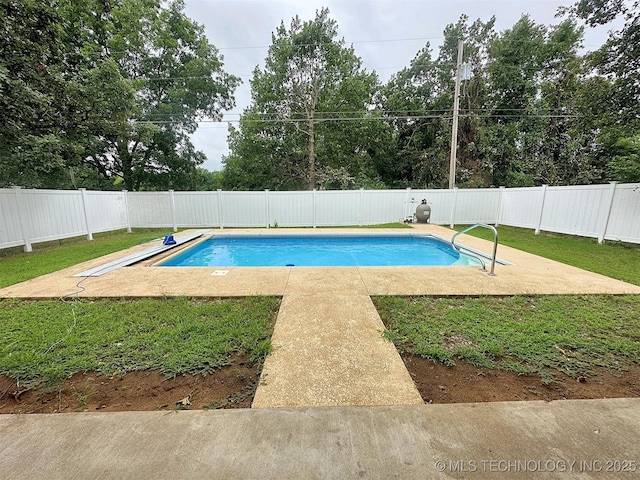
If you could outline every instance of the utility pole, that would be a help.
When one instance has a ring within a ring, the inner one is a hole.
[[[451,145],[451,147],[449,181],[449,189],[453,189],[455,185],[455,175],[456,169],[457,147],[458,123],[459,98],[461,79],[461,72],[463,53],[463,46],[464,48],[463,40],[459,39],[458,42],[458,51],[456,71],[455,86],[453,113],[453,119]]]

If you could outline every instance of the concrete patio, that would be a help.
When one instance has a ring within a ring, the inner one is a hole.
[[[637,478],[640,460],[640,399],[566,401],[372,407],[349,407],[161,412],[86,413],[41,415],[0,415],[0,470],[4,478],[61,480],[112,479],[148,480],[185,478],[194,479],[404,479],[578,478],[583,479]]]

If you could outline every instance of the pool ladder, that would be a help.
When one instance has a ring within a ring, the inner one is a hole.
[[[478,223],[454,234],[451,239],[451,244],[454,249],[459,252],[464,249],[468,255],[469,253],[480,261],[482,265],[482,270],[480,271],[486,272],[486,265],[484,259],[463,246],[455,244],[455,240],[457,236],[465,233],[477,227],[480,227],[488,229],[492,231],[494,235],[493,248],[493,252],[491,262],[491,268],[488,275],[493,276],[497,275],[494,273],[496,260],[498,241],[498,233],[494,226]]]

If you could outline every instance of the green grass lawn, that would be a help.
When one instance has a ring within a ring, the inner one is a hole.
[[[137,229],[130,233],[123,231],[96,234],[93,241],[87,241],[85,237],[78,237],[40,244],[33,244],[33,252],[23,252],[22,248],[0,249],[0,288],[24,281],[111,253],[160,238],[171,231],[168,229]]]
[[[122,374],[137,370],[158,370],[168,377],[189,373],[196,374],[207,374],[227,364],[234,353],[248,354],[254,362],[261,364],[271,347],[271,333],[279,305],[279,299],[272,297],[250,297],[234,299],[189,299],[185,298],[124,300],[104,299],[100,300],[48,301],[0,300],[0,339],[0,374],[19,380],[22,385],[40,387],[51,385],[78,372],[94,372],[106,375]]]
[[[634,284],[640,286],[640,245],[618,242],[606,241],[599,245],[595,239],[544,232],[536,236],[532,230],[505,226],[497,227],[499,235],[499,243],[547,258]],[[468,234],[493,241],[493,233],[488,230],[479,228],[473,230]],[[457,226],[456,230],[460,231],[467,226]],[[498,257],[500,252],[498,247]]]
[[[599,295],[580,296],[560,295],[554,296],[477,297],[461,298],[409,297],[376,297],[374,302],[387,328],[385,334],[399,349],[447,365],[454,365],[456,360],[464,360],[474,365],[508,370],[520,373],[536,373],[546,382],[551,381],[556,370],[574,377],[591,374],[594,366],[614,371],[621,370],[630,363],[640,364],[640,295],[615,296]]]

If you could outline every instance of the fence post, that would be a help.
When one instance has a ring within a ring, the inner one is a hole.
[[[264,189],[265,194],[266,212],[266,229],[270,228],[270,215],[269,196],[269,189]]]
[[[21,235],[23,239],[24,244],[23,248],[25,252],[32,252],[32,245],[30,239],[30,227],[28,223],[31,218],[26,214],[25,214],[21,199],[22,195],[22,187],[18,186],[13,187],[16,195],[16,204],[18,212],[19,220],[21,231]]]
[[[316,228],[316,197],[317,191],[314,187],[312,194],[313,201],[312,204],[313,212],[312,216],[313,224],[313,228]]]
[[[540,233],[540,229],[543,215],[546,196],[547,185],[545,184],[546,185],[542,185],[542,196],[538,221],[535,230],[535,235],[538,235]]]
[[[127,233],[132,233],[130,218],[128,200],[128,192],[125,188],[125,190],[122,190],[124,199],[125,220],[127,228]]]
[[[221,189],[217,189],[218,209],[219,220],[220,226],[219,228],[222,229],[224,228],[223,219],[222,198],[222,191]]]
[[[457,203],[457,201],[458,187],[454,187],[453,190],[453,198],[451,211],[450,224],[450,228],[453,229],[455,224],[455,214]]]
[[[85,224],[85,226],[87,233],[87,240],[92,242],[93,238],[92,233],[90,229],[88,216],[86,202],[86,188],[80,188],[79,190],[81,194],[82,205]]]
[[[606,235],[613,205],[614,198],[618,181],[610,181],[610,196],[608,204],[607,212],[603,227],[600,234],[598,238],[598,243],[602,244]]]
[[[177,232],[178,228],[177,227],[176,214],[175,201],[174,190],[169,190],[170,198],[170,205],[172,221],[173,232]]]
[[[495,225],[497,227],[499,226],[501,219],[502,208],[503,200],[503,196],[505,189],[504,185],[499,187],[500,191],[499,196],[498,206]]]
[[[363,208],[364,204],[363,200],[364,192],[364,188],[360,188],[359,203],[360,201],[359,208],[359,226],[362,226],[363,222]]]

